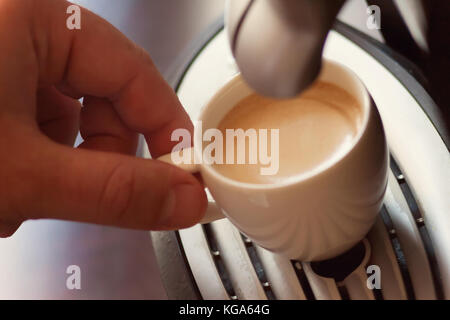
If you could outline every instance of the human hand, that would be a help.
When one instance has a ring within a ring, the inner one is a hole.
[[[200,220],[206,208],[206,198],[203,187],[193,176],[177,168],[155,160],[139,159],[135,157],[139,133],[143,133],[154,158],[170,152],[175,143],[170,141],[172,130],[179,128],[193,129],[193,125],[174,93],[156,69],[147,53],[129,40],[107,22],[83,8],[81,30],[69,30],[66,26],[66,10],[70,3],[62,0],[0,0],[0,223],[0,238],[12,235],[24,220],[46,218],[78,221],[140,229],[163,230],[187,227]],[[85,142],[77,150],[72,147],[79,129]],[[78,100],[84,96],[83,109]]]

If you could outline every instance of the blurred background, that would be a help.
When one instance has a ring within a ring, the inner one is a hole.
[[[166,299],[148,232],[137,231],[60,221],[27,221],[14,236],[8,239],[0,239],[0,299]],[[224,6],[224,0],[79,0],[74,2],[83,5],[106,19],[149,52],[160,71],[167,79],[177,71],[192,42],[212,24],[222,17]],[[341,15],[341,19],[379,40],[383,39],[377,30],[369,30],[366,26],[367,15],[366,11],[367,5],[364,0],[352,0],[347,3]],[[66,270],[69,265],[78,265],[81,269],[81,290],[67,290],[66,285]]]

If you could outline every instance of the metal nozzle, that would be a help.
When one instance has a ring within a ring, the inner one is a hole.
[[[323,47],[329,30],[332,26],[339,11],[345,0],[246,0],[228,0],[226,18],[226,24],[232,51],[243,77],[253,89],[263,95],[282,98],[296,96],[311,84],[316,78],[320,71]]]

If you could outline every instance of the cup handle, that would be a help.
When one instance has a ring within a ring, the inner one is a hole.
[[[180,157],[185,156],[185,153],[187,153],[190,160],[188,163],[175,163],[173,160],[172,153],[161,156],[157,160],[173,165],[183,170],[193,174],[199,172],[199,164],[195,164],[194,157],[194,150],[191,146],[191,148],[187,148],[180,151],[176,151]],[[207,224],[212,222],[218,220],[226,218],[222,212],[222,211],[217,205],[214,201],[208,200],[208,204],[205,215],[201,221],[200,220],[200,224]]]

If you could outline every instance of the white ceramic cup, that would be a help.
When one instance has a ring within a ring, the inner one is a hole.
[[[305,261],[316,261],[331,258],[344,252],[363,239],[373,224],[382,204],[387,183],[388,157],[388,150],[380,116],[366,88],[355,74],[347,68],[334,62],[324,60],[319,79],[333,84],[349,92],[359,103],[361,110],[361,124],[351,147],[328,162],[285,182],[270,184],[253,184],[236,181],[220,174],[210,165],[205,164],[193,165],[178,165],[186,170],[200,173],[215,202],[210,202],[203,222],[209,222],[223,217],[221,212],[243,233],[260,246],[289,258]],[[238,74],[220,90],[202,110],[199,120],[202,121],[204,131],[210,128],[216,128],[228,112],[242,99],[253,93]],[[195,132],[193,150],[184,150],[193,153],[200,159],[202,154],[202,137]],[[167,155],[158,159],[171,163],[171,156]]]

